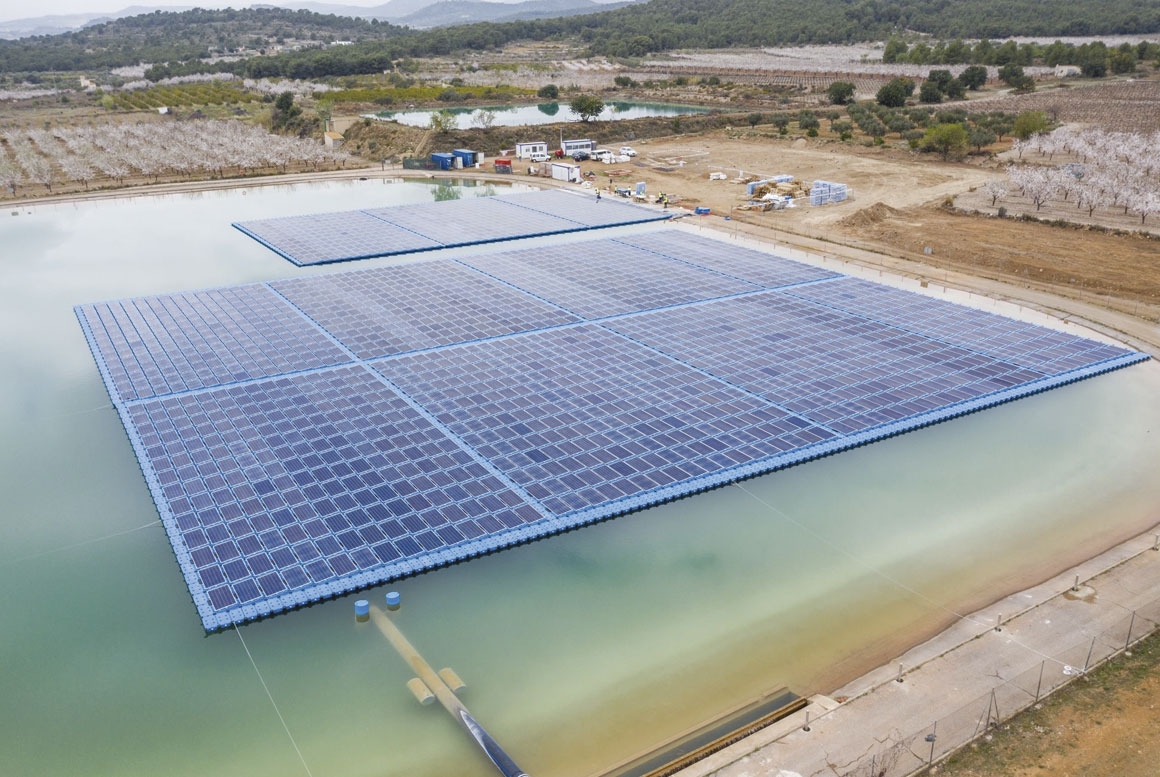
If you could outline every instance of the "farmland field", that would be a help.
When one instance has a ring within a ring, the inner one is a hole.
[[[1149,133],[1160,128],[1160,81],[1127,81],[1105,84],[1059,88],[1023,95],[989,97],[969,102],[970,109],[980,111],[1001,110],[1012,114],[1030,110],[1042,111],[1055,121],[1062,123],[1082,123],[1118,131]]]
[[[140,90],[124,91],[106,95],[104,102],[107,107],[128,110],[147,110],[165,107],[178,107],[246,103],[258,99],[257,95],[233,85],[219,81],[213,81],[208,83],[193,83],[158,86]]]

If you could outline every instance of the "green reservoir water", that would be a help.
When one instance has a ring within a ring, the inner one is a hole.
[[[451,666],[469,684],[461,699],[523,768],[535,777],[585,777],[721,712],[784,684],[799,693],[830,690],[838,678],[884,660],[969,608],[1030,583],[1160,521],[1160,368],[1151,362],[863,448],[370,591],[376,601],[389,587],[403,593],[399,626],[435,667]],[[9,208],[0,217],[0,710],[0,774],[131,777],[480,776],[493,773],[442,708],[418,706],[404,686],[411,674],[373,626],[354,622],[351,596],[214,635],[204,635],[131,450],[71,310],[76,303],[336,270],[299,270],[229,226],[230,221],[482,194],[488,189],[368,181],[248,189],[70,205]]]

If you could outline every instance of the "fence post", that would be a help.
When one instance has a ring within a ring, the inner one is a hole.
[[[932,765],[935,747],[937,727],[937,720],[932,725],[932,732],[926,736],[925,740],[930,743],[930,754],[928,760],[928,766]]]
[[[1130,647],[1131,641],[1132,630],[1134,626],[1134,622],[1136,615],[1136,611],[1134,610],[1132,611],[1129,626],[1125,643],[1125,652]]]
[[[1083,668],[1082,673],[1086,674],[1090,660],[1092,654],[1094,650],[1094,646],[1096,642],[1096,637],[1093,637]]]
[[[1037,703],[1040,697],[1043,676],[1045,665],[1045,660],[1041,662],[1041,666],[1037,683],[1037,687],[1035,695],[1035,700]]]

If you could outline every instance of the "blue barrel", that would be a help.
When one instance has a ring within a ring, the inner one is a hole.
[[[369,616],[369,600],[361,599],[355,602],[354,607],[355,613],[357,617],[364,617]]]
[[[387,592],[385,597],[386,604],[389,610],[397,610],[401,604],[401,596],[397,591]]]

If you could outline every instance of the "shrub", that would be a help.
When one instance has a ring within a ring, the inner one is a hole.
[[[856,88],[854,83],[845,81],[837,81],[830,84],[827,90],[827,95],[831,104],[840,105],[844,105],[849,103],[853,100]]]
[[[924,104],[941,103],[943,96],[943,92],[936,82],[929,80],[923,83],[919,91],[919,100]]]
[[[915,86],[913,81],[907,78],[894,78],[878,90],[875,101],[880,105],[895,108],[904,106],[907,98],[913,94]]]
[[[976,91],[986,84],[988,72],[986,67],[981,65],[971,65],[963,70],[960,74],[958,78],[961,84],[972,91]]]
[[[969,137],[966,129],[960,124],[943,123],[931,128],[926,131],[922,140],[922,150],[940,153],[944,161],[952,157],[959,158],[964,157],[969,149]]]

